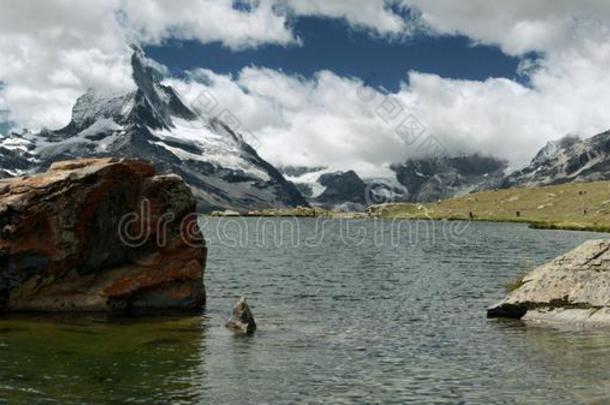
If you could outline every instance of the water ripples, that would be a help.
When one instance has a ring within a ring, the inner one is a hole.
[[[207,232],[210,250],[206,279],[209,307],[202,317],[123,320],[63,317],[59,319],[11,317],[0,322],[0,398],[11,402],[110,403],[351,403],[483,404],[494,403],[606,403],[610,396],[610,331],[598,329],[563,329],[533,326],[514,321],[490,321],[485,318],[485,308],[504,296],[504,283],[522,271],[524,261],[537,265],[598,234],[531,230],[518,224],[471,223],[457,241],[425,239],[385,245],[368,239],[351,246],[340,234],[340,226],[333,226],[321,245],[294,244],[292,234],[288,243],[279,246],[260,244],[261,240],[274,240],[273,226],[257,227],[254,223],[239,235],[246,243],[238,249],[226,245],[211,232]],[[234,337],[222,326],[236,298],[247,294],[260,330],[251,338]],[[312,238],[316,222],[299,220],[297,238]],[[363,220],[352,225],[352,234],[374,234],[356,228],[376,226],[375,232],[390,233],[377,225]],[[223,219],[208,219],[204,226],[218,227]]]

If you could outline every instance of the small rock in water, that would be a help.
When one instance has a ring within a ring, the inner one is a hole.
[[[249,335],[253,334],[256,330],[256,324],[252,313],[249,306],[246,301],[245,297],[241,297],[235,305],[233,309],[233,313],[231,319],[226,323],[226,327],[234,332]]]

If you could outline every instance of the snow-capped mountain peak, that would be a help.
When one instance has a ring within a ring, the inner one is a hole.
[[[0,157],[0,177],[20,174],[28,170],[44,169],[54,161],[74,158],[112,156],[144,159],[154,162],[160,172],[178,173],[190,184],[202,210],[227,209],[242,211],[261,208],[307,206],[307,203],[292,183],[287,182],[275,168],[260,157],[252,147],[245,142],[242,136],[217,117],[200,117],[182,101],[174,89],[161,83],[161,72],[156,63],[146,57],[140,48],[134,47],[131,62],[136,89],[122,94],[109,94],[91,91],[78,98],[73,108],[71,122],[65,127],[56,131],[44,130],[37,134],[16,135],[0,140],[0,151],[5,151]]]
[[[557,158],[561,151],[568,148],[579,141],[579,137],[567,135],[557,140],[547,142],[547,143],[535,156],[532,160],[531,164],[542,164],[547,161]]]
[[[526,186],[528,187],[564,183],[575,181],[586,181],[605,180],[610,178],[610,130],[587,139],[582,140],[574,136],[566,136],[556,141],[550,142],[540,150],[528,166],[507,176],[502,187]]]

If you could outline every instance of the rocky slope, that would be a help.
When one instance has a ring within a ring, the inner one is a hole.
[[[319,205],[326,208],[331,208],[344,206],[347,210],[352,211],[362,210],[366,204],[366,183],[353,171],[347,171],[348,172],[327,173],[320,176],[318,182],[326,189],[316,198],[315,202]]]
[[[319,178],[323,175],[329,173],[334,173],[335,171],[327,167],[318,167],[288,166],[279,168],[280,172],[284,175],[287,180],[291,182],[310,203],[314,203],[317,197],[324,192],[325,187],[319,183]]]
[[[366,207],[366,183],[352,170],[344,171],[336,170],[326,167],[286,167],[280,169],[290,182],[291,181],[308,201],[310,205],[332,210],[361,211]]]
[[[521,286],[514,291],[504,300],[488,310],[488,317],[518,318],[527,321],[595,323],[610,324],[610,240],[590,240],[576,249],[534,270],[521,281]]]
[[[393,202],[408,201],[407,190],[394,179],[363,179],[353,170],[342,171],[326,167],[314,167],[310,168],[300,167],[288,167],[280,169],[288,179],[297,187],[312,206],[337,211],[364,211],[369,205],[385,202]]]
[[[412,159],[402,164],[392,166],[398,180],[408,191],[408,202],[426,202],[435,201],[462,195],[483,189],[494,188],[501,183],[508,163],[496,158],[475,154],[467,156]]]
[[[30,140],[25,137],[31,135],[27,132],[23,134],[13,133],[5,137],[0,136],[0,178],[12,177],[20,175],[32,169],[37,163],[37,159],[34,152],[35,146]]]
[[[153,63],[138,49],[134,49],[132,60],[133,77],[137,90],[124,94],[103,94],[89,92],[78,99],[73,109],[71,121],[66,127],[55,131],[46,130],[36,134],[29,133],[13,134],[0,140],[0,176],[12,176],[35,170],[43,170],[58,160],[88,157],[113,157],[142,159],[154,162],[158,171],[178,174],[190,185],[202,211],[217,209],[231,209],[239,211],[273,207],[294,207],[307,204],[296,188],[290,183],[271,165],[260,157],[242,136],[217,117],[200,116],[182,102],[179,96],[171,87],[161,84]]]
[[[478,191],[520,187],[528,188],[576,182],[586,182],[610,180],[610,130],[584,140],[569,136],[549,143],[537,153],[528,166],[507,175],[507,162],[497,158],[477,154],[462,156],[410,159],[403,163],[390,166],[397,176],[393,179],[363,180],[366,185],[364,202],[354,195],[362,191],[361,184],[349,186],[351,180],[337,190],[328,190],[327,197],[320,199],[328,188],[320,181],[324,176],[341,174],[344,172],[334,172],[326,168],[314,168],[310,170],[302,168],[293,168],[286,173],[312,204],[340,207],[342,203],[358,200],[357,204],[364,206],[392,202],[431,202],[466,195]],[[396,183],[403,188],[397,190]]]
[[[359,199],[356,195],[362,192],[362,182],[356,185],[355,177],[344,172],[334,172],[326,168],[316,168],[309,170],[301,168],[293,168],[286,173],[313,205],[318,205],[339,207],[343,203],[354,202],[361,206],[391,202],[431,202],[461,196],[479,191],[518,187],[536,187],[575,182],[587,182],[605,180],[610,180],[610,131],[583,140],[569,136],[550,142],[536,154],[527,167],[507,175],[507,162],[497,158],[477,154],[462,156],[412,159],[400,164],[390,166],[397,178],[371,181],[361,180],[366,184],[365,199]],[[345,180],[343,185],[329,189],[320,180],[341,174]],[[397,191],[396,183],[403,188]]]
[[[502,188],[515,187],[532,187],[573,182],[593,181],[610,179],[610,130],[590,138],[582,140],[568,136],[556,141],[549,142],[533,159],[528,166],[509,175],[502,183]]]
[[[139,161],[95,159],[54,163],[46,173],[35,176],[0,180],[0,311],[116,311],[199,308],[205,301],[203,278],[206,256],[206,248],[194,214],[196,202],[188,187],[175,175],[156,176],[153,165]]]

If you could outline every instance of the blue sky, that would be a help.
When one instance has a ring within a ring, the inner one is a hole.
[[[423,33],[399,39],[376,35],[369,30],[355,29],[342,20],[316,17],[303,17],[294,21],[294,31],[302,41],[302,45],[264,45],[255,49],[233,50],[218,42],[203,44],[198,41],[171,40],[161,45],[146,47],[147,55],[170,68],[172,74],[179,75],[184,71],[199,67],[207,68],[219,73],[237,73],[246,66],[265,67],[310,78],[316,71],[329,70],[343,76],[356,77],[374,86],[396,91],[401,81],[407,81],[407,72],[411,70],[437,74],[445,78],[473,80],[484,80],[491,77],[503,77],[516,80],[522,79],[517,73],[518,66],[523,58],[507,55],[496,46],[474,44],[472,40],[462,35],[450,35],[432,36]]]
[[[129,43],[140,43],[152,58],[169,67],[174,77],[168,79],[180,92],[211,91],[224,109],[231,109],[244,128],[260,139],[259,153],[273,164],[340,165],[345,168],[363,167],[370,172],[405,158],[421,156],[421,151],[405,143],[396,133],[397,123],[379,117],[379,103],[389,98],[422,123],[426,136],[439,139],[451,153],[479,152],[507,159],[516,167],[525,163],[547,142],[572,133],[586,138],[610,128],[607,107],[610,103],[610,46],[610,2],[598,0],[462,0],[240,0],[237,8],[235,0],[98,0],[21,0],[2,10],[0,22],[0,111],[8,111],[8,119],[18,128],[59,128],[68,123],[75,100],[89,89],[118,92],[133,90]],[[363,82],[376,88],[374,103],[365,103],[357,96]],[[195,68],[208,69],[201,73],[202,82],[184,80],[184,72]]]

